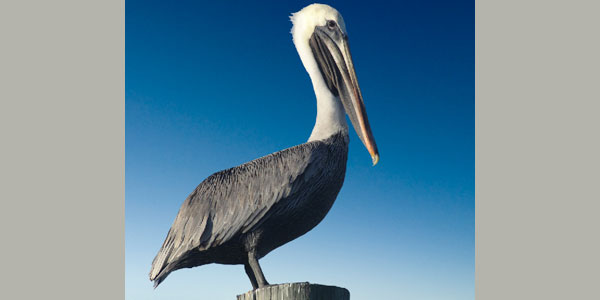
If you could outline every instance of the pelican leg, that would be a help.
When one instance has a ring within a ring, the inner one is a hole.
[[[261,288],[269,285],[265,278],[261,268],[256,258],[255,253],[251,251],[252,252],[248,252],[248,262],[254,274],[259,288]]]
[[[248,262],[246,262],[245,264],[244,262],[244,267],[245,271],[251,282],[253,289],[257,289],[258,288],[258,284],[255,276]]]

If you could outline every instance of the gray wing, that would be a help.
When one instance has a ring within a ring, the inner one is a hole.
[[[190,250],[196,249],[203,250],[221,245],[236,235],[250,230],[270,213],[270,209],[279,201],[296,192],[305,182],[323,169],[321,165],[326,163],[328,150],[327,144],[320,142],[311,142],[280,151],[227,170],[215,173],[202,182],[188,197],[182,205],[162,247],[153,262],[150,279],[155,280],[166,266],[175,262]]]

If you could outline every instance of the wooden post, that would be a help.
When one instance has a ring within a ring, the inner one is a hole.
[[[299,283],[288,283],[268,286],[247,292],[244,294],[237,296],[237,300],[350,300],[350,294],[347,289],[334,286],[330,286],[315,284],[311,284],[307,282],[301,282]]]

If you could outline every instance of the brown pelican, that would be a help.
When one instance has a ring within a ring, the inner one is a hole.
[[[338,11],[328,5],[312,4],[291,16],[293,41],[303,64],[311,79],[317,99],[317,115],[315,125],[307,142],[213,174],[200,183],[184,202],[162,246],[153,262],[149,276],[156,287],[174,270],[199,266],[212,263],[227,264],[243,264],[254,289],[268,285],[258,261],[271,251],[304,234],[316,226],[327,214],[341,189],[345,176],[348,147],[348,126],[344,117],[347,113],[359,137],[369,152],[374,166],[379,160],[378,151],[370,128],[350,53],[345,23]]]

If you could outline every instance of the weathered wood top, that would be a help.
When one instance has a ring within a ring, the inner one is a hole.
[[[340,287],[315,284],[311,284],[308,282],[302,282],[298,283],[288,283],[270,286],[253,290],[237,296],[237,300],[350,300],[350,294],[348,290]]]

